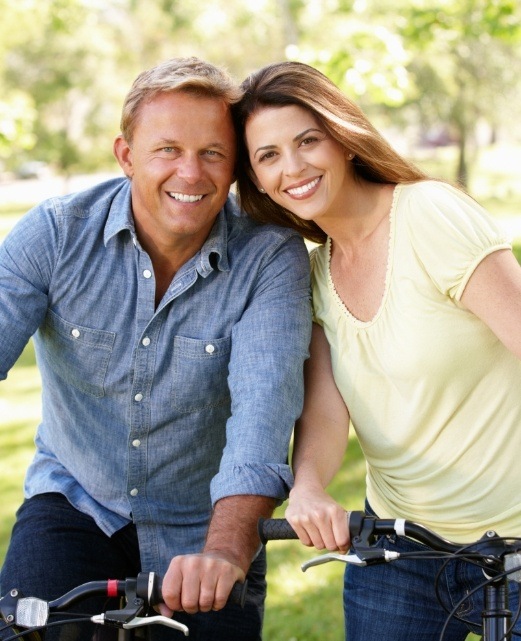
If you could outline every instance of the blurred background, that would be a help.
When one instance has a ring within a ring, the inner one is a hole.
[[[238,81],[258,67],[278,60],[295,59],[314,65],[335,81],[364,111],[395,147],[433,175],[461,183],[510,230],[518,257],[521,232],[521,9],[517,0],[203,0],[0,0],[0,239],[29,207],[44,197],[75,190],[119,171],[112,156],[112,140],[119,132],[120,107],[133,80],[140,71],[170,57],[195,55],[227,68]],[[273,543],[269,549],[269,586],[265,633],[266,641],[341,641],[343,634],[341,594],[343,568],[325,566],[300,574],[299,563],[314,553],[295,543]],[[3,557],[15,511],[21,499],[23,475],[32,454],[32,440],[39,417],[39,379],[31,343],[0,389],[0,564]],[[330,491],[349,509],[362,509],[365,467],[356,439],[352,438],[341,474],[334,480]]]
[[[111,152],[112,137],[118,133],[120,105],[132,81],[140,71],[170,57],[196,55],[226,67],[239,80],[261,65],[288,58],[308,62],[330,76],[389,136],[398,147],[410,154],[453,145],[458,149],[448,171],[463,183],[469,182],[480,148],[500,143],[509,145],[521,137],[519,113],[521,54],[521,11],[517,0],[204,0],[0,0],[0,168],[4,182],[13,177],[28,179],[52,172],[63,175],[114,168]]]

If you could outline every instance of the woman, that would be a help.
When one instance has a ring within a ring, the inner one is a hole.
[[[235,111],[236,123],[243,134],[238,171],[238,191],[242,206],[259,220],[293,227],[320,246],[312,251],[314,327],[310,358],[306,366],[306,399],[303,413],[296,428],[293,462],[295,481],[286,515],[304,545],[346,551],[349,541],[344,509],[324,491],[341,464],[351,421],[367,460],[367,509],[383,518],[410,518],[455,541],[475,541],[491,528],[503,535],[521,536],[521,511],[519,507],[521,432],[521,271],[505,235],[490,216],[465,193],[441,181],[433,181],[395,152],[356,106],[320,72],[302,63],[286,62],[265,67],[243,82],[244,96]],[[434,578],[442,562],[422,560],[346,570],[344,597],[346,636],[351,641],[415,639],[429,641],[438,638],[447,616],[434,595]],[[443,574],[442,594],[447,604],[454,603],[484,580],[479,568],[452,561]],[[477,594],[462,607],[466,618],[479,625],[482,607]],[[471,626],[452,620],[444,640],[465,640]],[[399,537],[378,544],[401,551],[423,547]],[[516,595],[510,602],[515,611]]]

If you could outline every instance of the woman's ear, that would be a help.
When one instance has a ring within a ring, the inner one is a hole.
[[[261,193],[266,193],[264,189],[263,189],[254,172],[250,166],[247,171],[249,177],[257,188]]]
[[[120,134],[115,139],[113,147],[113,152],[115,157],[123,171],[128,178],[132,178],[133,172],[132,151],[130,146],[124,137]]]

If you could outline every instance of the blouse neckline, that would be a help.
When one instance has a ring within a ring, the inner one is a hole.
[[[398,198],[402,185],[397,183],[393,191],[392,201],[389,213],[389,227],[388,252],[384,290],[380,304],[373,318],[367,321],[361,320],[352,314],[344,303],[339,295],[333,282],[331,271],[331,262],[332,246],[331,239],[329,236],[326,241],[327,261],[327,274],[328,286],[337,307],[339,307],[342,313],[352,324],[358,328],[365,328],[369,327],[378,321],[385,307],[389,292],[394,254],[395,218],[395,214]]]

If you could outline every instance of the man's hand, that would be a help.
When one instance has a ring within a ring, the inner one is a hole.
[[[173,558],[163,581],[163,598],[168,609],[161,608],[162,613],[170,617],[173,611],[183,611],[192,614],[198,611],[206,612],[212,610],[218,610],[224,607],[235,582],[244,582],[246,573],[238,566],[228,560],[225,556],[214,553],[201,553],[203,554],[181,555]]]
[[[163,581],[162,593],[166,605],[160,607],[161,613],[170,617],[173,611],[184,611],[190,614],[200,611],[218,610],[224,607],[235,582],[243,582],[260,543],[257,531],[257,522],[260,517],[269,518],[274,510],[275,500],[268,497],[252,495],[239,495],[223,498],[216,503],[210,524],[205,547],[202,553],[176,556],[172,560]]]

